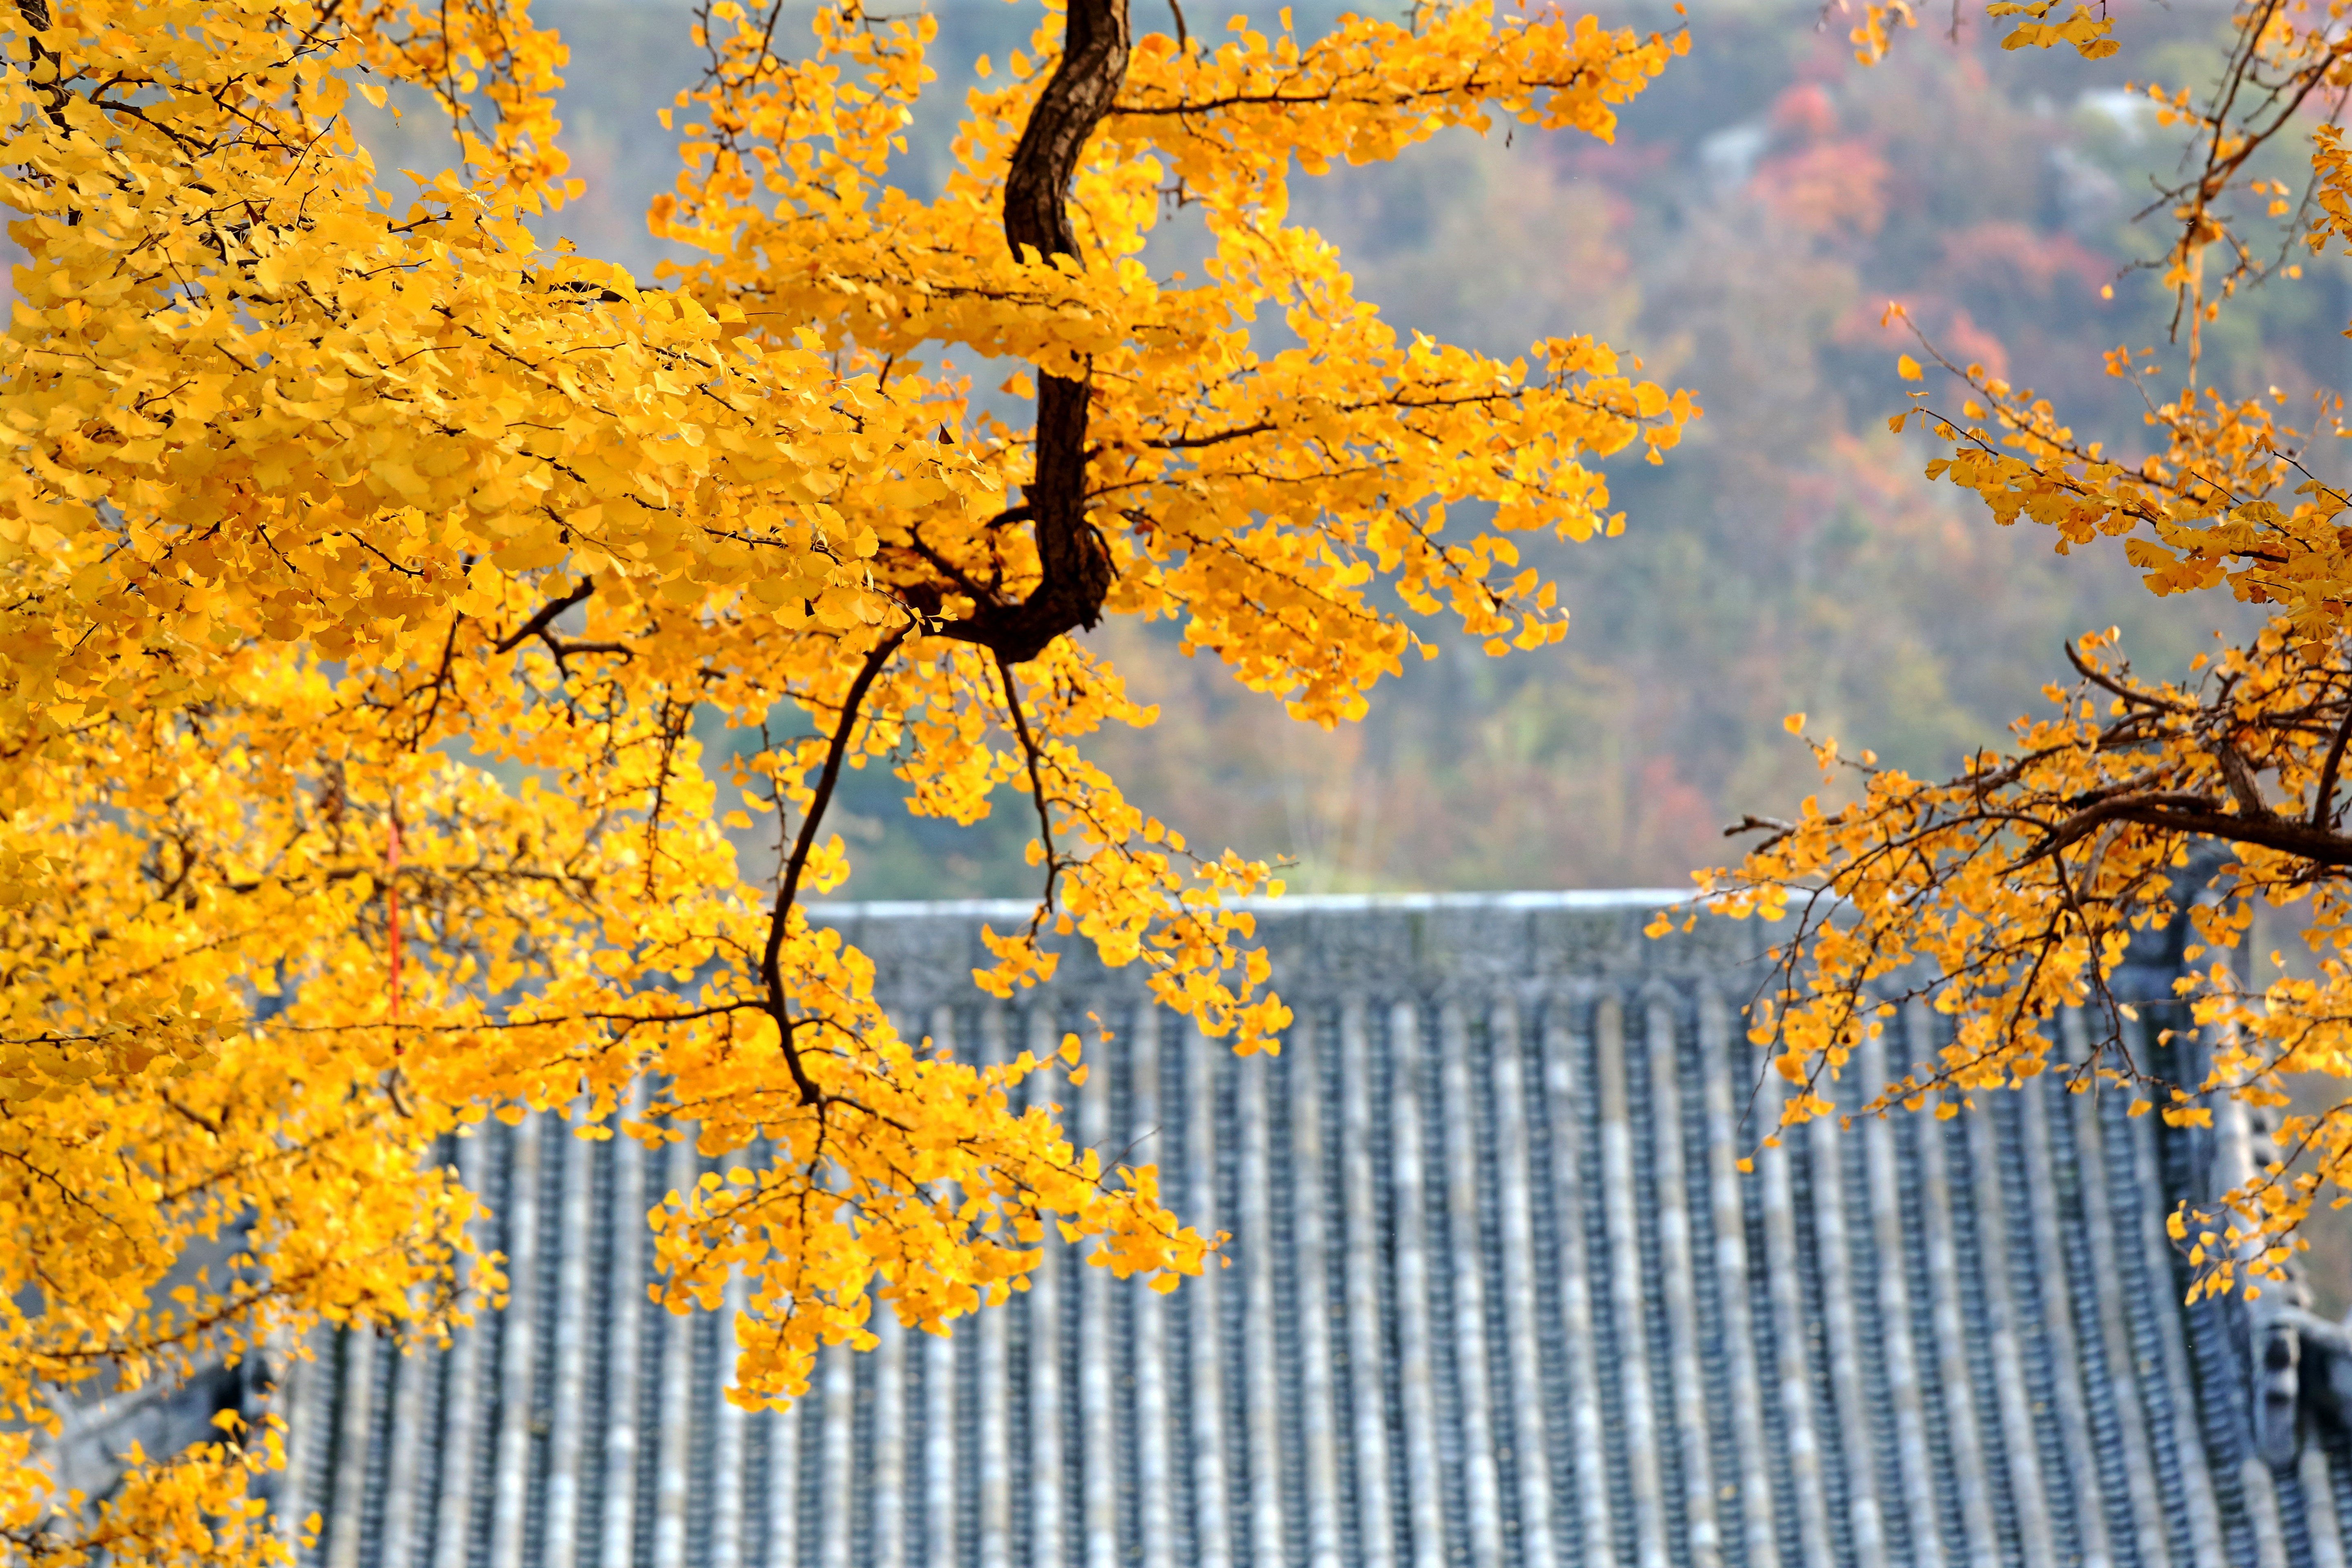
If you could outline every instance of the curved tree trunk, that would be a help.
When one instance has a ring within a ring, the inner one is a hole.
[[[1085,516],[1089,382],[1041,373],[1038,384],[1034,472],[1024,507],[1034,527],[1043,579],[1027,599],[1013,604],[982,604],[968,619],[942,627],[946,635],[988,647],[1008,663],[1026,662],[1064,632],[1097,624],[1112,576],[1108,550]],[[1086,142],[1110,106],[1126,73],[1130,46],[1127,0],[1069,0],[1065,53],[1032,114],[1013,157],[1003,202],[1005,236],[1015,255],[1079,257],[1067,202],[1069,185]]]

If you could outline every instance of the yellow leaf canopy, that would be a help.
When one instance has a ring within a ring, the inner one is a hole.
[[[1359,300],[1329,244],[1286,219],[1288,173],[1390,157],[1442,129],[1507,118],[1609,136],[1614,114],[1683,45],[1469,0],[1307,38],[1240,26],[1220,41],[1132,35],[1123,0],[1048,0],[1028,63],[969,99],[944,190],[922,201],[890,184],[890,154],[927,80],[933,24],[825,5],[795,52],[777,11],[716,0],[697,22],[711,64],[680,97],[685,167],[650,221],[697,258],[648,281],[533,239],[525,221],[572,196],[554,111],[564,46],[516,0],[20,0],[6,19],[5,195],[25,259],[0,365],[0,1526],[31,1561],[234,1561],[276,1551],[241,1486],[276,1442],[267,1432],[147,1464],[102,1511],[47,1496],[36,1457],[50,1390],[126,1385],[318,1319],[433,1336],[467,1306],[447,1287],[475,1201],[428,1151],[483,1116],[578,1103],[624,1135],[775,1151],[757,1182],[671,1194],[653,1217],[673,1309],[715,1305],[730,1274],[749,1279],[740,1398],[790,1399],[822,1343],[864,1342],[876,1303],[929,1331],[1021,1287],[1045,1225],[1099,1238],[1097,1262],[1163,1283],[1199,1268],[1211,1241],[1176,1225],[1146,1170],[1115,1172],[1004,1090],[1036,1062],[981,1070],[901,1037],[874,1003],[869,965],[802,909],[848,871],[824,811],[845,767],[892,766],[917,811],[968,822],[1009,784],[1034,806],[1043,900],[978,980],[1001,993],[1050,973],[1049,931],[1149,968],[1157,996],[1245,1052],[1272,1045],[1286,1016],[1233,896],[1277,889],[1268,866],[1200,852],[1129,805],[1080,745],[1100,725],[1150,721],[1075,634],[1109,614],[1163,618],[1305,721],[1349,719],[1439,616],[1494,648],[1555,639],[1563,619],[1509,535],[1612,528],[1600,458],[1670,447],[1695,409],[1588,339],[1546,341],[1509,363],[1394,331]],[[343,111],[390,89],[451,128],[457,166],[431,181],[377,171]],[[1200,279],[1155,273],[1145,247],[1174,195],[1199,209],[1212,246]],[[1023,360],[1035,428],[986,413],[956,367]],[[748,808],[773,820],[776,862],[743,867],[720,823]],[[166,1294],[166,1273],[195,1237],[228,1237],[227,1268]],[[758,733],[759,744],[714,769],[693,738],[698,712]],[[646,1119],[621,1124],[635,1085],[655,1086]]]

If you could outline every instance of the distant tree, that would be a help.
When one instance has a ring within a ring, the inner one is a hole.
[[[979,983],[1002,994],[1050,973],[1049,931],[1149,968],[1157,996],[1246,1053],[1286,1020],[1232,896],[1276,887],[1269,866],[1204,855],[1131,806],[1077,747],[1097,726],[1152,721],[1071,635],[1110,615],[1181,618],[1188,641],[1307,721],[1346,719],[1444,616],[1498,653],[1560,636],[1551,586],[1516,566],[1515,531],[1614,531],[1600,458],[1670,447],[1696,409],[1594,340],[1548,341],[1509,363],[1391,331],[1318,236],[1285,223],[1289,171],[1387,158],[1444,128],[1507,118],[1596,134],[1683,44],[1468,0],[1306,38],[1288,31],[1134,36],[1124,0],[1049,0],[1031,48],[969,101],[943,194],[919,202],[889,183],[935,24],[821,5],[804,53],[788,54],[781,9],[709,0],[693,23],[708,69],[678,97],[687,165],[650,221],[700,258],[650,281],[532,240],[524,221],[571,196],[553,107],[564,47],[515,0],[17,0],[8,29],[5,200],[24,254],[0,376],[0,1533],[23,1563],[262,1560],[276,1551],[242,1489],[275,1433],[146,1461],[101,1510],[48,1495],[35,1446],[54,1391],[121,1389],[318,1321],[434,1336],[461,1310],[448,1286],[476,1202],[429,1154],[467,1122],[582,1103],[611,1131],[635,1084],[653,1087],[626,1135],[774,1150],[753,1183],[672,1194],[653,1218],[670,1305],[713,1307],[730,1271],[751,1281],[737,1397],[757,1405],[803,1390],[818,1346],[867,1342],[873,1310],[934,1330],[1019,1286],[1047,1225],[1099,1239],[1095,1260],[1166,1288],[1203,1261],[1142,1168],[1113,1173],[1007,1087],[1055,1063],[976,1068],[898,1036],[875,1003],[870,967],[804,910],[847,867],[825,817],[845,767],[893,766],[918,812],[968,821],[1006,784],[1034,804],[1040,903]],[[393,199],[342,111],[386,94],[450,125],[457,167]],[[1199,214],[1212,251],[1195,279],[1147,268],[1143,241],[1173,206]],[[976,404],[949,353],[1028,364],[1005,388],[1036,407],[1034,431]],[[698,709],[759,731],[761,746],[711,777],[688,727]],[[748,880],[725,834],[773,813],[777,875]],[[194,1237],[231,1237],[226,1268],[167,1282]]]
[[[2162,394],[2148,353],[2118,346],[2105,369],[2140,389],[2152,437],[2143,454],[2117,454],[2073,432],[2082,418],[1986,369],[1923,348],[1953,391],[1920,390],[1893,427],[1929,433],[1944,448],[1926,471],[1980,495],[1997,523],[2049,527],[2061,552],[2119,546],[2159,597],[2222,589],[2270,613],[2258,636],[2166,680],[2134,672],[2111,629],[2067,647],[2075,679],[2044,688],[2050,712],[2018,721],[2011,749],[1971,756],[1958,777],[1930,783],[1821,740],[1812,745],[1824,774],[1853,791],[1843,807],[1809,798],[1793,819],[1750,818],[1729,831],[1765,835],[1740,866],[1701,878],[1718,909],[1795,921],[1778,988],[1754,1030],[1793,1082],[1793,1120],[1832,1113],[1825,1080],[1906,995],[1927,994],[1951,1020],[1951,1042],[1874,1101],[1950,1113],[1975,1096],[2056,1068],[2078,1092],[2105,1087],[2177,1124],[2207,1122],[2221,1097],[2284,1108],[2295,1074],[2352,1080],[2352,496],[2329,473],[2328,444],[2352,435],[2341,395],[2322,389],[2297,425],[2279,387],[2211,388],[2198,377],[2210,326],[2250,289],[2293,286],[2304,256],[2352,245],[2352,153],[2338,125],[2352,76],[2344,6],[2255,0],[2239,6],[2206,85],[2142,84],[2153,120],[2189,134],[2180,175],[2147,209],[2171,238],[2146,265],[2173,297],[2173,341],[2187,374]],[[2352,1089],[2329,1110],[2279,1118],[2266,1162],[2206,1212],[2182,1211],[2173,1224],[2206,1291],[2280,1278],[2313,1205],[2352,1195]],[[2103,9],[2004,3],[1989,5],[2010,49],[2070,47],[2092,61],[2116,51],[2115,24]],[[2156,1071],[2130,1022],[2147,1002],[2183,1004],[2210,1045],[2210,1077],[2182,1084]],[[2185,909],[2195,928],[2178,998],[2120,995],[2113,981],[2137,934],[2169,925]],[[2286,909],[2310,948],[2308,962],[2258,984],[2245,946],[2258,904]],[[2082,1005],[2099,1021],[2088,1062],[2053,1062],[2056,1015]],[[1908,7],[1869,5],[1853,36],[1865,62],[1884,53]],[[1921,382],[1923,366],[1906,354],[1899,374]]]

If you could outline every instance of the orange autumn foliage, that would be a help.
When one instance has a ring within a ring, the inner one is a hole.
[[[2048,528],[2059,552],[2118,547],[2158,597],[2219,591],[2269,610],[2260,634],[2168,680],[2134,673],[2112,628],[2068,646],[2074,679],[2045,688],[2048,710],[2017,721],[2011,747],[1970,756],[1957,777],[1926,781],[1820,740],[1813,753],[1847,804],[1808,798],[1794,817],[1745,823],[1766,837],[1741,864],[1700,878],[1709,901],[1733,915],[1795,916],[1777,989],[1753,1033],[1793,1082],[1792,1121],[1832,1113],[1825,1083],[1906,1000],[1926,998],[1949,1017],[1949,1044],[1877,1091],[1874,1106],[1953,1110],[2044,1071],[2063,1071],[2071,1089],[2126,1092],[2135,1111],[2201,1125],[2232,1099],[2274,1119],[2271,1147],[2233,1188],[2172,1221],[2202,1293],[2283,1279],[2313,1209],[2352,1194],[2352,493],[2329,477],[2328,445],[2350,436],[2340,398],[2323,395],[2303,420],[2277,387],[2221,389],[2200,382],[2206,332],[2253,285],[2294,286],[2304,256],[2352,247],[2352,157],[2334,114],[2352,77],[2343,0],[2252,0],[2241,5],[2212,89],[2139,84],[2157,123],[2187,132],[2183,174],[2153,210],[2171,237],[2150,265],[2169,294],[2186,377],[2168,384],[2147,353],[2117,347],[2105,368],[2142,392],[2148,443],[2125,453],[2077,436],[2073,416],[1986,363],[1922,350],[1946,374],[1889,423],[1935,440],[1927,475],[1975,493],[1998,524]],[[2002,2],[1988,6],[2010,50],[2070,47],[2086,60],[2114,54],[2116,22],[2090,7]],[[2168,994],[2128,994],[2118,980],[2137,942],[2187,917],[2189,972]],[[2177,1083],[2159,1071],[2142,1028],[2201,1034],[2206,1076]],[[2245,950],[2257,907],[2283,910],[2309,951],[2294,962]],[[2088,1058],[2059,1052],[2059,1019],[2073,1006],[2091,1009]],[[1888,47],[1879,6],[1853,36],[1865,58]],[[2330,1079],[2339,1087],[2298,1107],[2291,1089]],[[1906,354],[1899,374],[1920,382],[1924,367]]]
[[[8,16],[6,200],[26,259],[0,356],[0,1535],[26,1563],[262,1561],[282,1552],[243,1483],[277,1458],[274,1430],[148,1459],[102,1510],[54,1494],[39,1457],[53,1395],[129,1386],[323,1321],[430,1340],[474,1304],[450,1289],[477,1201],[431,1152],[485,1117],[578,1104],[606,1135],[774,1152],[752,1181],[671,1194],[652,1217],[672,1309],[715,1308],[730,1277],[748,1280],[738,1399],[790,1400],[824,1343],[866,1344],[876,1310],[935,1331],[1023,1287],[1047,1226],[1096,1241],[1095,1262],[1169,1286],[1213,1245],[1172,1218],[1148,1167],[1114,1172],[1006,1089],[1080,1055],[978,1068],[898,1035],[874,1000],[870,965],[805,910],[848,869],[825,814],[845,768],[892,768],[919,813],[970,821],[1008,784],[1034,807],[1040,906],[977,980],[1001,994],[1052,973],[1052,931],[1149,970],[1158,997],[1244,1052],[1271,1046],[1286,1018],[1234,896],[1279,889],[1272,867],[1209,852],[1132,807],[1083,749],[1093,731],[1152,721],[1074,633],[1109,616],[1173,618],[1242,683],[1325,725],[1353,716],[1441,617],[1499,651],[1560,637],[1551,585],[1519,565],[1515,533],[1613,531],[1602,458],[1668,448],[1696,409],[1595,340],[1553,339],[1507,363],[1394,331],[1358,298],[1331,247],[1286,217],[1289,173],[1391,157],[1446,127],[1514,121],[1610,136],[1615,112],[1682,45],[1470,0],[1309,37],[1239,26],[1219,40],[1130,34],[1124,0],[1048,0],[1030,51],[966,104],[945,189],[923,201],[890,183],[935,26],[831,4],[796,43],[772,10],[713,0],[696,22],[710,67],[674,101],[686,163],[651,221],[697,258],[649,279],[534,240],[525,220],[573,198],[552,108],[565,47],[516,0],[20,0]],[[415,182],[375,168],[343,111],[390,89],[451,127],[459,167]],[[1142,249],[1173,196],[1202,215],[1213,247],[1199,279],[1154,272]],[[977,403],[957,359],[1024,361],[1034,429]],[[761,745],[714,774],[690,732],[698,710],[759,733]],[[725,830],[773,816],[777,874],[739,864]],[[224,1269],[179,1284],[173,1263],[203,1237],[231,1255]]]

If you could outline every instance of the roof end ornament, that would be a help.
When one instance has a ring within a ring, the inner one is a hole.
[[[2282,1304],[2264,1312],[2258,1304],[2253,1325],[2251,1414],[2256,1454],[2276,1470],[2294,1465],[2314,1419],[2331,1422],[2339,1429],[2352,1431],[2352,1318],[2333,1322],[2300,1305]]]

